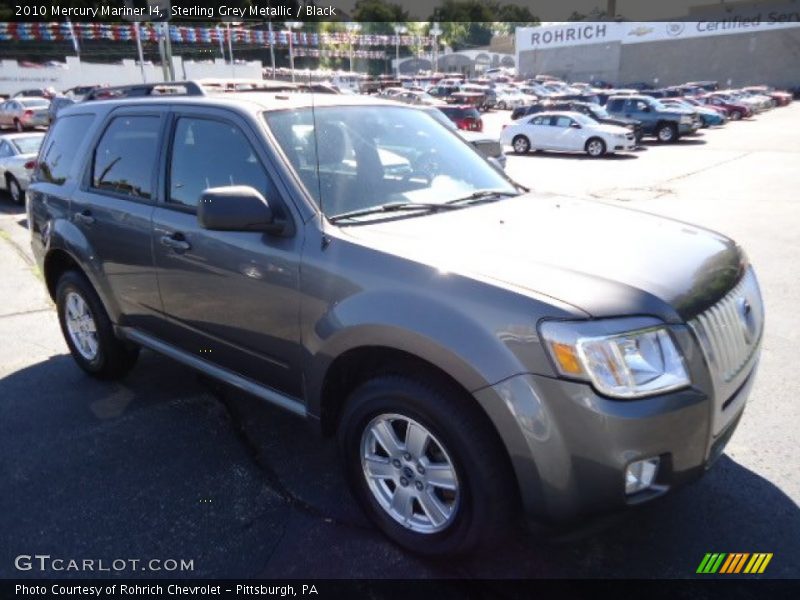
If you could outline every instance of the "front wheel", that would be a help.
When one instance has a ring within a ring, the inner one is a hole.
[[[606,152],[606,145],[604,141],[598,138],[592,138],[587,141],[585,148],[586,153],[591,157],[595,158],[602,157]]]
[[[659,142],[666,143],[671,143],[677,141],[678,137],[678,133],[677,129],[675,125],[671,123],[667,123],[659,126],[656,133],[657,138]]]
[[[123,376],[134,364],[138,356],[138,347],[131,346],[116,337],[111,321],[98,295],[86,277],[78,271],[67,271],[62,275],[57,284],[56,299],[57,312],[62,332],[73,358],[80,367],[90,375],[99,379],[115,379]]]
[[[737,110],[735,110],[730,113],[730,119],[733,121],[737,121],[742,119],[742,112]]]
[[[346,475],[355,496],[371,520],[394,542],[409,550],[425,555],[438,556],[463,554],[502,537],[516,506],[516,494],[507,459],[486,418],[470,399],[444,383],[418,381],[402,375],[383,375],[368,381],[357,388],[348,400],[339,430],[339,439]]]
[[[522,135],[517,135],[512,141],[512,146],[516,154],[526,154],[530,151],[531,145],[530,140],[526,136]]]

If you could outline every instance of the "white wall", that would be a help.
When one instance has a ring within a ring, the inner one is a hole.
[[[66,57],[66,64],[61,67],[23,67],[13,60],[0,60],[0,94],[10,95],[24,88],[53,87],[59,92],[78,85],[92,85],[96,84],[123,85],[142,82],[142,69],[133,60],[127,59],[115,64],[103,64],[83,62],[74,57]],[[179,56],[173,58],[176,79],[223,78],[232,77],[262,79],[262,66],[260,62],[254,61],[232,66],[219,59],[212,63],[196,63],[192,61],[185,61]],[[163,81],[164,77],[160,65],[144,65],[144,76],[148,82]]]

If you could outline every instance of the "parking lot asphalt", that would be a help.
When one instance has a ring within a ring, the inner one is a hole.
[[[54,312],[28,253],[25,214],[0,197],[0,462],[0,533],[0,577],[98,576],[97,572],[73,573],[16,571],[13,558],[22,554],[49,554],[63,559],[193,559],[192,572],[122,572],[125,576],[403,578],[460,577],[692,577],[705,552],[774,552],[765,577],[800,577],[800,459],[796,448],[800,447],[800,373],[794,353],[800,346],[800,330],[796,302],[800,295],[800,137],[800,103],[665,146],[648,143],[638,152],[602,159],[542,153],[509,157],[508,174],[538,192],[594,198],[705,225],[733,236],[745,247],[759,274],[768,310],[761,370],[746,413],[724,456],[703,479],[660,502],[625,515],[568,530],[550,531],[520,529],[501,549],[449,562],[422,560],[395,547],[370,526],[344,487],[333,440],[315,438],[306,423],[243,394],[220,388],[169,359],[144,351],[136,368],[121,382],[107,383],[90,380],[73,364],[62,339]],[[497,136],[508,112],[485,114],[485,131]]]

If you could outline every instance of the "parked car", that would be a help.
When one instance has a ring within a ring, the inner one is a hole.
[[[605,108],[595,103],[574,101],[564,102],[565,103],[558,102],[552,103],[549,110],[562,111],[570,111],[579,112],[589,117],[599,123],[623,127],[633,132],[637,146],[641,141],[644,134],[641,122],[636,120],[623,117],[615,117],[609,114]]]
[[[731,121],[737,121],[746,118],[752,117],[754,113],[752,107],[746,104],[724,94],[718,93],[712,93],[696,98],[701,102],[709,106],[722,108],[726,110]]]
[[[483,131],[483,123],[479,110],[473,106],[469,105],[447,105],[435,107],[439,110],[455,123],[458,129],[469,131]]]
[[[518,120],[502,129],[500,141],[504,144],[512,147],[516,154],[526,154],[531,150],[546,150],[572,152],[584,152],[593,157],[599,157],[609,153],[634,150],[637,144],[633,132],[624,127],[601,124],[581,113],[575,112],[557,112],[547,111],[531,117]]]
[[[666,106],[656,99],[641,95],[625,95],[621,96],[611,96],[606,105],[606,109],[611,116],[616,116],[635,119],[642,123],[644,135],[654,136],[661,142],[668,143],[678,141],[680,136],[695,133],[700,126],[700,122],[698,114],[691,110]]]
[[[35,165],[35,160],[44,137],[44,133],[32,132],[24,133],[8,134],[0,137],[0,188],[8,192],[13,202],[17,204],[23,204],[26,190],[30,181],[30,177]]]
[[[761,113],[773,108],[772,99],[766,96],[755,94],[748,94],[738,90],[724,90],[726,91],[716,93],[726,96],[728,99],[746,104],[752,109],[755,114]]]
[[[719,114],[723,116],[727,121],[730,117],[728,109],[722,106],[718,106],[713,104],[708,104],[704,103],[702,97],[687,97],[689,96],[683,98],[683,101],[689,104],[694,107],[699,108],[709,109],[715,111]]]
[[[507,160],[502,144],[498,141],[480,132],[459,129],[455,123],[440,110],[432,107],[423,109],[431,116],[447,128],[455,133],[471,145],[481,154],[496,166],[503,170],[506,168]]]
[[[96,85],[87,85],[77,86],[64,90],[63,94],[68,97],[72,99],[76,102],[83,100],[86,95],[96,88],[103,87],[108,87],[97,83]]]
[[[707,127],[724,125],[727,121],[727,118],[715,110],[692,104],[681,98],[666,98],[661,100],[662,104],[694,111],[699,115],[702,127]]]
[[[392,96],[392,99],[398,101],[408,104],[417,105],[434,106],[445,105],[445,102],[430,95],[424,92],[408,91],[404,91]]]
[[[51,87],[45,88],[34,88],[21,90],[12,95],[12,98],[50,98],[56,95],[55,89]]]
[[[719,457],[742,417],[759,359],[764,317],[756,276],[740,246],[720,234],[669,219],[601,203],[526,193],[420,109],[356,95],[244,94],[205,96],[198,85],[187,96],[145,97],[81,104],[65,109],[47,135],[28,194],[28,220],[33,251],[73,359],[89,376],[118,379],[133,367],[140,347],[148,348],[309,421],[318,432],[336,436],[346,478],[366,514],[394,543],[426,555],[459,555],[503,537],[523,508],[527,516],[562,521],[649,502],[704,474]],[[382,152],[406,161],[402,176],[381,168]]]
[[[45,98],[35,97],[21,97],[23,96],[9,99],[0,105],[0,128],[7,127],[13,127],[16,131],[21,132],[39,126],[47,126],[49,122],[48,110],[49,106],[49,100]]]
[[[785,107],[792,102],[793,98],[791,93],[783,91],[777,90],[773,87],[761,85],[762,86],[750,86],[742,89],[743,93],[765,96],[771,98],[775,106]]]

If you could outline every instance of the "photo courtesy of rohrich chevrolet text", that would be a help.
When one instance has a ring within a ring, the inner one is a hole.
[[[800,594],[800,371],[794,368],[800,341],[800,1],[790,0],[638,2],[634,0],[432,0],[104,0],[9,1],[0,9],[0,597],[343,597],[530,598],[534,590],[560,597],[606,593],[668,597],[783,598]]]

